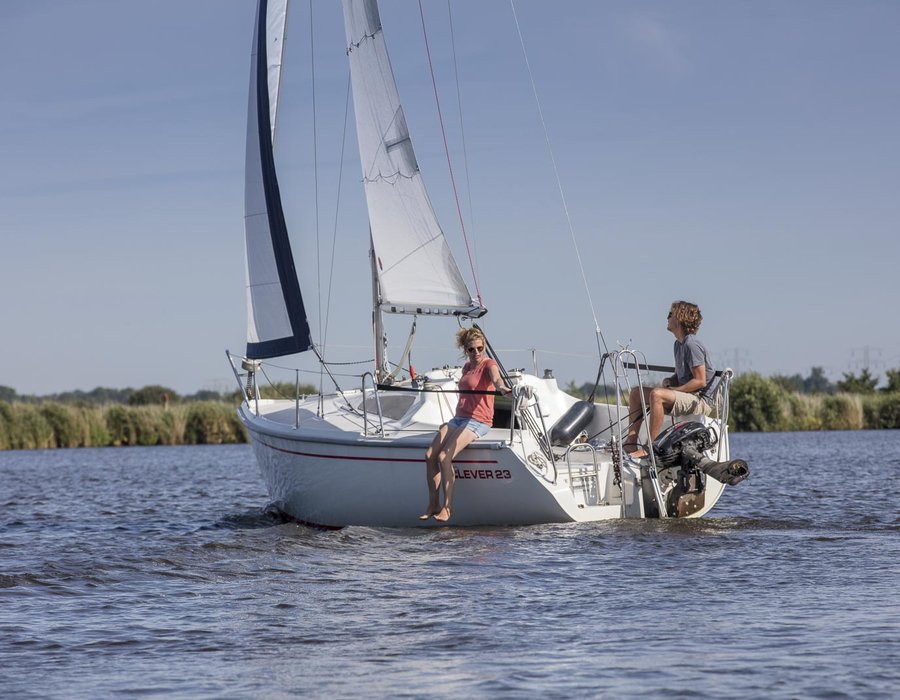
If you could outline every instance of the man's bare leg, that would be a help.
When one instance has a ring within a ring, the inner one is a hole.
[[[654,388],[651,392],[650,405],[649,443],[652,443],[660,433],[665,416],[674,407],[675,395],[671,389],[665,388]]]
[[[643,405],[650,406],[650,395],[651,391],[648,387],[643,389],[644,401],[641,401],[641,388],[635,387],[630,391],[629,404],[629,425],[627,431],[623,448],[626,452],[638,458],[646,456],[646,452],[643,449],[639,448],[638,439],[639,432],[644,420]]]

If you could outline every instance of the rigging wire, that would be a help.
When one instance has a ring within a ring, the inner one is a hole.
[[[329,273],[329,282],[326,303],[324,330],[322,340],[323,354],[324,354],[327,337],[330,314],[330,307],[334,276],[334,268],[336,256],[336,245],[342,188],[342,180],[350,100],[351,90],[351,78],[348,71],[347,87],[345,101],[345,111],[339,163],[337,190],[334,219],[334,225],[332,241],[331,261]]]
[[[467,235],[455,178],[452,166],[449,149],[433,66],[428,38],[422,1],[418,1],[426,51],[440,125],[452,188],[466,250],[475,286],[478,303],[483,307],[478,278]]]
[[[586,293],[593,318],[598,344],[598,350],[601,356],[606,348],[606,343],[601,331],[577,241],[574,227],[567,204],[563,188],[542,107],[529,59],[515,6],[514,0],[509,0],[533,93],[544,134],[561,200]]]
[[[451,46],[453,61],[461,139],[462,147],[462,154],[466,185],[470,228],[473,238],[474,257],[477,271],[478,258],[476,233],[474,222],[474,209],[472,199],[471,181],[467,156],[467,149],[464,126],[458,65],[451,7],[451,1],[447,0],[447,6]]]

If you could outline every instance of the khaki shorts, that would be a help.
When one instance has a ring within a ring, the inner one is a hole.
[[[712,407],[697,395],[677,391],[673,391],[675,397],[671,415],[676,416],[697,414],[706,416],[710,416],[712,412]]]

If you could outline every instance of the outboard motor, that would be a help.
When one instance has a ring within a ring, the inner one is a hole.
[[[706,475],[726,484],[735,485],[749,476],[749,467],[744,460],[734,460],[727,462],[716,462],[703,454],[719,442],[715,431],[699,422],[685,422],[676,424],[662,432],[652,445],[658,469],[675,469],[675,484],[667,497],[667,512],[678,517],[686,517],[701,510],[705,502]],[[645,508],[649,504],[648,512],[652,514],[654,507],[652,494],[645,493]]]
[[[725,462],[717,462],[705,456],[704,452],[715,446],[717,438],[713,430],[699,422],[687,422],[676,424],[664,431],[652,445],[658,466],[664,468],[679,466],[684,470],[698,470],[725,484],[735,486],[749,476],[749,467],[745,461],[738,459]]]

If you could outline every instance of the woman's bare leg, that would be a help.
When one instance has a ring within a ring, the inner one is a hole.
[[[444,502],[442,508],[434,517],[437,521],[445,522],[450,519],[452,512],[452,500],[455,481],[455,475],[452,461],[467,445],[477,439],[477,435],[466,427],[449,434],[439,455],[441,476],[444,492]]]
[[[426,477],[428,489],[428,505],[425,513],[419,516],[419,520],[426,520],[439,512],[439,492],[441,477],[439,457],[443,443],[449,431],[449,425],[443,424],[439,429],[432,443],[426,451]]]

